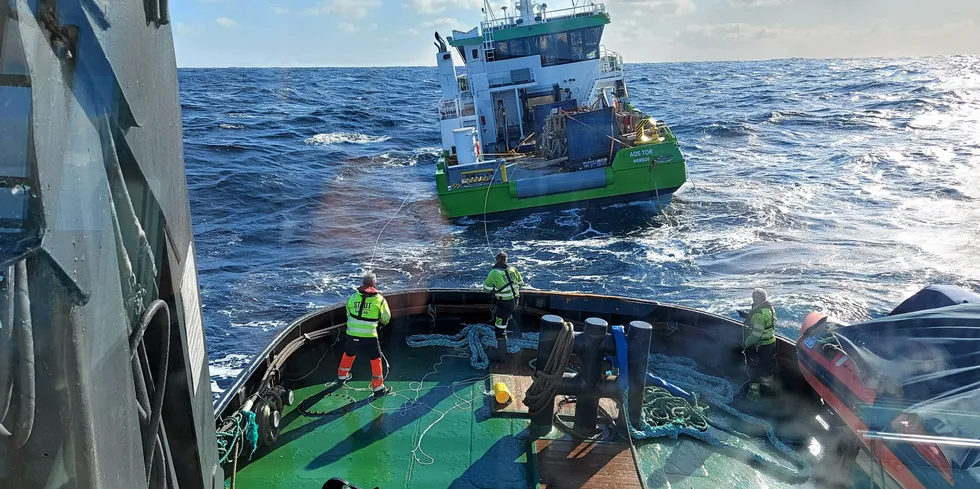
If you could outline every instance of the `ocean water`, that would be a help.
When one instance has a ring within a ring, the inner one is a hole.
[[[634,296],[686,305],[734,316],[735,307],[748,307],[752,287],[765,287],[775,302],[779,332],[793,338],[804,313],[821,309],[847,322],[882,315],[909,294],[930,283],[953,283],[980,291],[980,57],[940,57],[922,59],[786,60],[755,62],[631,64],[626,69],[632,102],[652,115],[667,121],[679,138],[689,165],[689,182],[662,213],[649,202],[534,213],[519,218],[489,219],[485,233],[482,219],[445,220],[439,213],[433,176],[440,141],[435,108],[439,97],[435,68],[201,69],[179,71],[187,168],[213,386],[217,392],[284,326],[307,311],[344,300],[366,268],[376,269],[382,290],[416,287],[474,287],[482,282],[495,250],[503,248],[536,288]]]

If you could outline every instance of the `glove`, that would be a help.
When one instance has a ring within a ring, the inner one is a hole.
[[[748,311],[742,310],[736,310],[736,312],[740,318],[745,319],[748,317]]]

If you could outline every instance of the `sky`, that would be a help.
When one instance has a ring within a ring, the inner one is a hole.
[[[604,2],[613,22],[605,28],[603,45],[622,54],[627,62],[742,60],[784,58],[891,57],[959,54],[980,54],[980,0],[609,0]],[[448,37],[453,29],[468,30],[482,21],[482,0],[184,0],[170,3],[178,67],[414,66],[435,64],[434,30]],[[572,6],[572,0],[548,0],[548,11]],[[491,1],[496,12],[506,3],[513,9],[513,2]]]

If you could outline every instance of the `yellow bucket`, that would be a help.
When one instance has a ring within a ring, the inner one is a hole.
[[[512,397],[506,384],[502,382],[498,382],[492,386],[492,391],[495,399],[497,403],[501,404],[505,404],[511,401]]]

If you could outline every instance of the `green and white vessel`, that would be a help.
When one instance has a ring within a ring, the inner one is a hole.
[[[629,101],[622,57],[600,45],[603,29],[611,21],[603,3],[594,3],[551,11],[546,5],[519,0],[510,12],[505,5],[498,18],[486,2],[482,24],[466,32],[455,31],[445,40],[436,32],[437,62],[442,99],[439,104],[442,151],[436,170],[437,193],[443,214],[451,218],[546,207],[655,199],[662,206],[686,182],[686,166],[676,138],[666,124],[637,109]],[[465,71],[456,67],[457,58],[465,63]]]

